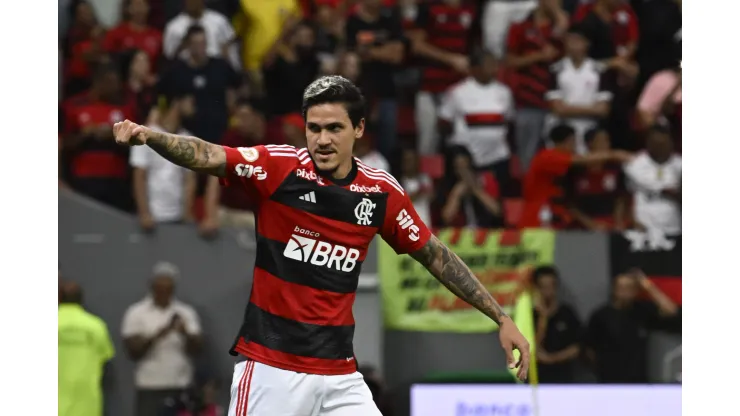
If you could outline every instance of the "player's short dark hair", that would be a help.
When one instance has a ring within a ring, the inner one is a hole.
[[[560,278],[559,273],[555,267],[551,265],[547,265],[543,266],[538,266],[532,273],[532,282],[537,285],[541,279],[546,276],[550,276],[554,277],[558,282]]]
[[[559,124],[551,130],[549,135],[550,139],[553,143],[558,144],[565,142],[567,139],[575,137],[575,130],[570,126],[566,124]]]
[[[317,105],[329,103],[340,103],[344,105],[353,126],[356,127],[365,116],[366,106],[365,99],[360,90],[354,83],[343,77],[335,75],[321,77],[311,83],[304,91],[302,107],[302,115],[305,119],[310,108]]]
[[[198,34],[201,34],[205,35],[205,30],[202,25],[194,24],[188,28],[184,38],[186,41],[190,41],[191,37]]]

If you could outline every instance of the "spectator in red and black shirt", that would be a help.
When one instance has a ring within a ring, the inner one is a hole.
[[[110,53],[117,54],[133,49],[137,49],[146,52],[152,65],[156,66],[161,55],[162,45],[162,35],[160,31],[152,27],[148,26],[149,4],[148,0],[127,0],[123,10],[123,21],[117,26],[113,28],[107,33],[104,43],[105,50]]]
[[[104,53],[103,44],[105,33],[104,29],[99,25],[92,6],[87,1],[80,1],[73,4],[72,9],[74,14],[72,24],[69,29],[64,44],[64,54],[66,58],[64,74],[64,94],[68,97],[78,94],[90,87],[91,69],[99,63],[107,62],[107,57]]]
[[[149,115],[156,103],[156,76],[152,73],[149,56],[145,51],[140,50],[128,51],[123,57],[122,62],[125,83],[124,88],[124,93],[135,109],[136,123],[150,123]]]
[[[462,0],[441,0],[420,4],[417,9],[416,30],[410,31],[409,36],[413,39],[412,50],[421,60],[422,69],[420,90],[416,96],[415,114],[418,132],[418,149],[420,154],[433,154],[439,151],[439,133],[436,128],[438,107],[441,96],[448,88],[468,75],[470,64],[467,55],[470,51],[471,29],[476,10],[473,6]]]
[[[206,189],[204,205],[205,217],[199,228],[203,236],[209,237],[213,235],[221,225],[235,227],[244,227],[253,228],[255,224],[254,212],[257,207],[257,202],[242,190],[234,187],[220,187],[218,177],[210,176]],[[237,103],[234,115],[234,125],[225,132],[221,145],[236,148],[266,144],[266,122],[262,103],[241,100]]]
[[[516,143],[522,169],[526,170],[540,146],[545,122],[549,107],[545,95],[550,84],[549,66],[561,56],[562,37],[567,29],[567,17],[556,1],[548,0],[540,0],[537,8],[522,22],[512,25],[509,31],[507,42],[507,65],[516,71],[516,83],[513,90],[517,106],[516,123]]]
[[[453,149],[448,153],[452,155],[448,160],[448,171],[453,172],[442,195],[444,202],[441,209],[441,221],[445,226],[460,227],[469,226],[487,228],[494,228],[503,226],[503,216],[499,199],[500,195],[498,182],[493,174],[489,171],[476,173],[473,167],[471,156],[467,149],[461,147]]]
[[[614,163],[600,163],[587,166],[578,166],[571,170],[566,181],[566,195],[570,216],[574,219],[573,227],[591,230],[621,230],[625,228],[626,222],[628,197],[625,182],[625,178],[621,165]],[[590,154],[607,153],[611,148],[610,139],[607,130],[597,128],[586,132],[585,140]]]
[[[576,11],[573,17],[573,21],[580,24],[588,34],[591,44],[588,56],[598,60],[604,60],[616,57],[620,57],[626,60],[632,60],[635,55],[639,38],[639,28],[636,15],[628,3],[621,0],[595,0],[591,3],[582,4]]]
[[[524,206],[520,223],[520,228],[554,227],[559,228],[567,227],[571,221],[571,217],[566,205],[564,187],[566,175],[571,167],[575,166],[599,164],[607,162],[625,162],[631,159],[631,154],[621,151],[603,151],[580,155],[575,154],[576,140],[575,130],[567,125],[558,125],[550,131],[550,139],[553,144],[553,148],[541,150],[533,159],[529,170],[524,178],[523,189]]]
[[[128,148],[116,145],[113,139],[112,128],[113,124],[133,117],[132,110],[122,97],[119,76],[116,66],[104,65],[96,69],[93,79],[93,85],[90,91],[72,98],[65,105],[65,134],[63,140],[64,152],[69,163],[68,182],[72,188],[95,199],[123,210],[130,210],[132,206],[128,167]]]

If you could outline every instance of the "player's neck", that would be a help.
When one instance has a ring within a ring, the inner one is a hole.
[[[348,177],[352,170],[353,166],[352,159],[351,159],[337,167],[331,175],[331,178],[334,179],[342,180]]]

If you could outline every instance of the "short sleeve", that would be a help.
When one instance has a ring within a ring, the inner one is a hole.
[[[147,146],[135,146],[131,148],[129,159],[129,163],[133,168],[146,169],[149,167],[151,159],[151,152],[154,152]]]
[[[556,176],[561,176],[566,174],[571,166],[573,161],[573,156],[567,153],[558,151],[548,151],[539,162],[541,170]]]
[[[100,331],[99,348],[101,362],[106,362],[113,358],[115,354],[115,350],[109,332],[105,323],[101,321]]]
[[[192,307],[188,306],[184,306],[181,311],[181,317],[183,321],[188,334],[195,335],[200,335],[202,331],[198,315],[196,311]]]
[[[656,74],[652,76],[643,90],[638,101],[637,108],[642,111],[655,115],[659,113],[663,102],[670,92],[675,84],[675,82],[667,71]]]
[[[266,199],[279,186],[284,177],[283,172],[285,167],[297,162],[298,156],[295,148],[291,146],[274,145],[251,147],[235,147],[222,146],[226,154],[226,177],[220,180],[221,185],[226,186],[240,185],[250,191],[254,190],[259,195]]]
[[[413,206],[412,202],[406,193],[402,193],[393,189],[389,195],[388,206],[383,225],[380,231],[381,237],[399,254],[405,254],[414,252],[422,248],[428,241],[431,236],[431,232],[419,216]]]
[[[457,100],[457,94],[455,93],[455,89],[451,89],[445,94],[443,94],[438,112],[438,117],[448,122],[453,122],[460,113],[461,112]]]
[[[121,333],[122,337],[127,338],[135,336],[141,336],[146,335],[146,330],[142,320],[135,308],[135,306],[132,306],[125,312],[121,328]]]

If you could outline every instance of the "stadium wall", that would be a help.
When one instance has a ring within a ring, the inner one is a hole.
[[[141,236],[135,219],[77,195],[59,190],[59,260],[64,277],[81,282],[85,292],[85,305],[108,323],[117,351],[106,380],[106,398],[110,416],[131,415],[133,398],[133,365],[125,356],[120,335],[120,325],[126,307],[144,297],[153,264],[163,259],[179,265],[182,274],[177,290],[178,297],[198,309],[206,337],[206,348],[199,361],[200,366],[221,379],[229,387],[234,359],[226,353],[240,324],[251,283],[251,268],[254,262],[254,235],[233,230],[224,230],[221,237],[213,242],[199,239],[193,227],[160,226],[153,236]],[[373,365],[380,369],[391,386],[398,386],[402,397],[407,395],[405,386],[431,372],[444,371],[475,371],[503,369],[504,359],[495,334],[459,334],[383,331],[380,303],[375,284],[377,256],[372,247],[363,268],[362,284],[355,305],[356,330],[355,339],[356,354],[361,363]],[[576,308],[584,322],[595,308],[606,301],[609,290],[608,238],[602,234],[568,232],[557,235],[555,259],[563,275],[563,294]],[[661,358],[665,352],[680,344],[680,337],[653,333],[651,340],[652,379],[659,382]],[[224,400],[228,400],[228,387],[223,388]],[[585,373],[582,381],[589,381]]]

